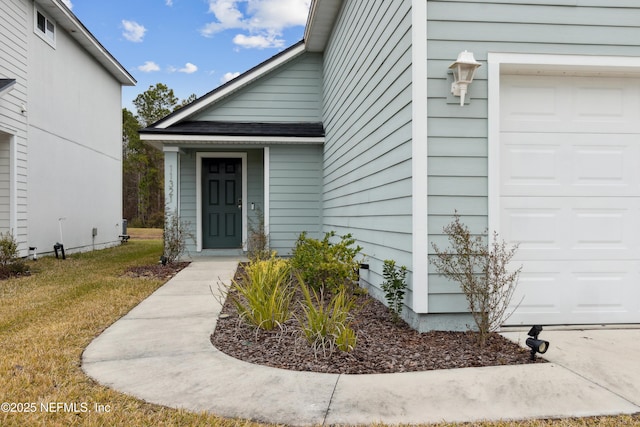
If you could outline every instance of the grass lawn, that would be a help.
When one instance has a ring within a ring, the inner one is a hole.
[[[82,350],[103,330],[127,312],[161,285],[161,281],[123,276],[123,272],[130,266],[156,263],[162,250],[160,240],[134,240],[117,248],[70,256],[65,260],[45,257],[29,264],[33,272],[31,276],[0,281],[0,404],[0,425],[5,426],[204,426],[258,426],[262,424],[239,420],[227,420],[207,414],[198,414],[152,405],[97,384],[85,375],[80,366]],[[524,423],[490,423],[478,424],[485,426],[605,426],[640,425],[640,419],[629,417],[600,418],[546,421],[532,421]]]
[[[130,236],[132,240],[137,240],[158,239],[162,239],[163,234],[163,230],[160,228],[137,228],[129,227],[127,231]]]

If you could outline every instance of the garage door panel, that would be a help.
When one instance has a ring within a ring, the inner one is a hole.
[[[501,101],[509,106],[509,109],[502,109],[501,124],[504,131],[515,129],[521,130],[517,125],[538,129],[540,121],[547,124],[555,122],[561,122],[563,118],[559,109],[559,104],[562,97],[563,88],[558,86],[553,80],[536,79],[535,81],[517,76],[509,76],[510,85],[504,87],[501,93]]]
[[[610,78],[539,76],[533,78],[529,76],[510,76],[502,77],[501,100],[501,130],[505,132],[562,132],[609,133],[609,134],[638,132],[640,126],[636,120],[640,113],[640,106],[637,101],[640,85],[638,79],[624,78]]]
[[[573,290],[572,306],[570,308],[571,317],[584,319],[580,323],[588,323],[586,319],[614,323],[631,323],[638,320],[636,315],[638,294],[637,285],[640,281],[640,277],[636,267],[637,262],[629,261],[579,261],[568,264],[567,268],[571,273],[571,279],[570,285]],[[629,286],[635,283],[637,288]]]
[[[580,324],[605,323],[630,323],[637,322],[638,302],[639,297],[638,288],[629,288],[628,283],[640,283],[640,276],[637,270],[633,268],[633,262],[592,262],[576,261],[570,262],[548,261],[528,261],[524,264],[510,310],[517,309],[516,313],[506,322],[511,325],[540,323],[548,325],[573,323]],[[512,265],[517,268],[518,262],[514,261]]]
[[[525,319],[545,319],[546,325],[550,319],[559,319],[568,308],[563,306],[563,297],[559,294],[564,292],[563,283],[567,282],[561,263],[552,263],[529,261],[523,268],[508,311],[517,310],[507,322],[509,324],[519,324],[526,321]],[[512,262],[513,267],[517,267],[520,263]]]
[[[617,209],[613,208],[609,209],[596,208],[594,209],[572,209],[571,214],[574,220],[572,223],[572,234],[570,242],[573,249],[581,250],[603,249],[607,250],[616,249],[632,250],[633,241],[629,241],[629,235],[624,233],[625,225],[631,225],[632,222],[629,217],[633,214],[629,209]]]
[[[501,200],[500,225],[501,234],[506,241],[519,244],[517,258],[524,260],[562,259],[567,260],[587,259],[592,260],[601,260],[640,259],[640,228],[637,223],[640,216],[640,198],[607,198],[606,203],[609,207],[603,207],[601,199],[584,197],[571,198],[551,197],[503,197]]]
[[[522,139],[514,141],[513,135],[509,135],[510,141],[505,143],[501,154],[501,171],[503,172],[502,195],[518,195],[526,191],[521,187],[533,187],[546,188],[554,186],[559,187],[562,182],[562,172],[559,166],[562,162],[561,155],[561,148],[559,144],[542,143],[534,141],[522,141]]]
[[[578,134],[571,135],[561,134],[503,134],[501,149],[501,196],[535,195],[554,196],[638,196],[640,192],[640,169],[636,164],[640,156],[640,137],[633,135],[620,135],[610,136]]]
[[[519,244],[519,251],[521,252],[529,249],[550,251],[555,249],[558,250],[562,249],[562,240],[560,235],[562,210],[553,208],[547,209],[539,205],[529,206],[525,206],[519,205],[517,199],[510,198],[503,205],[501,216],[502,221],[501,225],[502,235],[506,240]]]

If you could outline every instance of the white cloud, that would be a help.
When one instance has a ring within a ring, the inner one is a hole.
[[[221,77],[220,81],[221,83],[225,83],[239,76],[241,74],[238,72],[227,72]]]
[[[183,68],[176,70],[179,72],[185,73],[187,74],[191,74],[197,71],[198,69],[198,67],[194,64],[187,62]]]
[[[161,69],[160,68],[155,62],[151,61],[146,61],[144,64],[137,67],[138,70],[144,72],[153,72],[158,71]]]
[[[293,26],[305,25],[307,18],[310,4],[310,0],[248,0],[247,12],[251,17],[251,24],[253,27],[279,30]]]
[[[243,34],[237,34],[233,39],[234,44],[244,48],[256,48],[260,49],[269,48],[276,48],[283,47],[285,43],[284,39],[279,39],[276,35],[272,34],[247,36]]]
[[[63,4],[71,10],[73,8],[73,4],[72,4],[71,0],[62,0]]]
[[[239,47],[250,48],[282,47],[286,43],[281,39],[283,30],[288,27],[305,25],[311,0],[209,0],[209,12],[215,16],[216,20],[208,24],[200,30],[202,36],[210,37],[222,31],[233,29],[239,29],[248,32],[243,34],[238,34],[233,40]]]
[[[165,0],[166,5],[169,6],[173,6],[173,0]]]
[[[123,35],[127,40],[134,42],[142,42],[144,35],[147,30],[144,26],[134,21],[122,20],[122,27],[124,28]]]

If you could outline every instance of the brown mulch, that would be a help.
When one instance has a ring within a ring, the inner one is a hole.
[[[126,276],[137,278],[144,278],[166,280],[170,279],[191,263],[189,262],[176,262],[171,264],[163,265],[159,263],[154,265],[147,265],[132,267],[128,268],[125,272]]]
[[[399,324],[393,321],[389,311],[382,303],[366,295],[360,295],[357,301],[357,311],[353,327],[357,333],[357,343],[355,349],[348,353],[337,350],[327,354],[313,350],[299,331],[297,320],[290,320],[283,329],[275,332],[262,331],[240,321],[236,308],[228,298],[223,307],[222,314],[211,337],[212,344],[224,353],[244,361],[285,369],[331,373],[362,374],[406,372],[471,367],[478,367],[534,363],[529,360],[530,352],[496,333],[492,333],[484,349],[477,345],[477,334],[473,332],[445,332],[439,331],[419,333],[403,322]],[[300,304],[293,303],[294,310],[300,310]],[[539,357],[535,363],[545,361]]]

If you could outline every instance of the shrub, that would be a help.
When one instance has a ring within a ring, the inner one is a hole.
[[[291,270],[288,261],[271,257],[271,259],[251,262],[247,265],[241,281],[233,281],[231,288],[235,293],[229,294],[239,313],[241,318],[248,323],[264,330],[272,330],[283,325],[291,316],[290,305],[294,293],[291,284]]]
[[[193,238],[193,236],[189,231],[190,223],[182,220],[176,211],[172,212],[168,211],[165,214],[165,223],[163,231],[164,251],[162,260],[163,264],[168,263],[173,263],[179,260],[186,250],[186,238]]]
[[[457,212],[452,223],[444,227],[444,232],[448,237],[451,248],[447,250],[442,250],[435,244],[431,244],[437,256],[430,260],[439,272],[449,279],[459,282],[479,332],[480,345],[484,346],[489,333],[498,329],[502,323],[507,320],[513,311],[508,313],[507,309],[517,285],[518,277],[522,267],[510,272],[506,269],[517,249],[517,245],[509,248],[504,241],[499,242],[497,233],[493,233],[493,241],[490,247],[484,240],[482,236],[472,236],[467,226],[461,223]]]
[[[0,267],[6,268],[10,264],[14,262],[18,257],[18,246],[16,241],[11,231],[6,233],[0,233]]]
[[[307,341],[313,348],[316,353],[321,350],[326,357],[327,352],[332,353],[335,347],[342,351],[350,351],[354,349],[356,344],[356,333],[351,327],[352,311],[355,306],[355,298],[349,294],[345,287],[333,295],[329,303],[325,303],[323,291],[318,292],[314,289],[307,286],[300,277],[299,280],[304,297],[301,302],[305,316],[298,319],[303,333]]]
[[[249,235],[247,247],[247,257],[252,261],[265,260],[275,255],[275,251],[273,254],[269,247],[269,238],[265,228],[264,215],[261,209],[256,210],[256,219],[249,222]]]
[[[19,258],[18,245],[11,231],[6,233],[0,233],[0,277],[8,277],[23,274],[29,271],[27,264],[23,260]]]
[[[331,291],[340,289],[344,284],[353,284],[358,278],[359,261],[355,259],[362,249],[359,245],[354,247],[355,241],[350,233],[342,237],[338,243],[331,243],[331,238],[335,237],[337,233],[333,232],[326,233],[322,241],[307,237],[305,232],[301,233],[295,245],[291,261],[293,267],[302,280],[315,290],[323,292],[327,290]]]
[[[404,265],[397,269],[395,261],[391,260],[385,260],[383,268],[383,276],[385,280],[382,285],[389,308],[391,310],[395,322],[399,322],[404,303],[404,295],[407,287],[406,280],[407,269]]]

